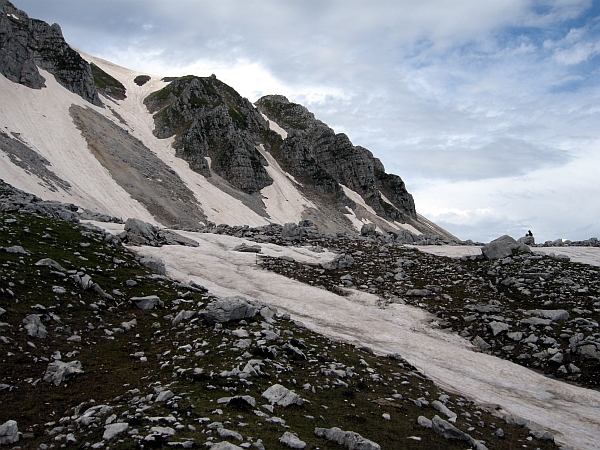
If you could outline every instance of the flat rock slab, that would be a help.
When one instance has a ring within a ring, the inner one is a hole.
[[[344,446],[347,450],[381,450],[380,445],[363,437],[357,433],[349,431],[344,431],[336,427],[327,429],[325,428],[315,428],[315,435]]]
[[[129,300],[139,308],[143,310],[151,310],[157,307],[164,307],[164,302],[161,301],[159,297],[154,295],[142,297],[133,297]]]

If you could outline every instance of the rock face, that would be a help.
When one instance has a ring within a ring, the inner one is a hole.
[[[160,138],[176,137],[174,144],[177,156],[187,161],[191,169],[207,177],[215,173],[243,192],[251,194],[273,183],[265,168],[267,162],[255,147],[270,134],[275,134],[269,130],[266,122],[248,100],[242,97],[233,89],[213,76],[205,77],[186,76],[175,80],[163,89],[152,94],[144,101],[150,112],[154,114],[155,126],[155,135]]]
[[[72,92],[79,95],[91,103],[98,106],[102,105],[97,92],[89,64],[74,50],[65,42],[59,24],[50,25],[42,21],[29,18],[24,12],[17,9],[7,0],[0,0],[0,72],[7,78],[12,81],[34,89],[39,89],[45,87],[45,78],[40,74],[38,67],[42,68],[55,76],[57,82]]]
[[[281,166],[304,183],[323,194],[334,196],[343,202],[343,191],[340,184],[358,192],[378,214],[389,219],[403,221],[404,217],[417,218],[413,198],[407,191],[400,177],[386,173],[383,164],[368,150],[359,146],[354,146],[345,134],[337,134],[325,124],[317,119],[303,106],[289,102],[285,97],[277,95],[264,96],[255,103],[259,110],[286,130],[288,135],[281,145],[270,148],[271,153],[277,158]]]

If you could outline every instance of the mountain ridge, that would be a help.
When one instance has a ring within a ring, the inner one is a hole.
[[[411,232],[415,237],[459,240],[438,226],[433,229],[419,220],[412,199],[400,177],[386,173],[382,163],[366,149],[352,144],[346,135],[336,133],[301,105],[293,104],[282,96],[266,96],[253,104],[215,76],[166,78],[135,72],[75,50],[64,41],[60,27],[31,19],[6,0],[2,0],[0,28],[4,37],[0,49],[5,79],[33,90],[27,93],[4,82],[1,88],[7,100],[0,122],[4,129],[2,171],[5,181],[45,198],[75,203],[108,215],[124,216],[135,213],[139,218],[168,226],[177,225],[191,227],[209,222],[256,226],[309,219],[325,231],[360,232],[364,225],[373,224],[382,233]],[[139,148],[151,159],[153,154],[167,166],[163,171],[167,175],[154,177],[123,156],[118,164],[107,162],[107,155],[123,148]],[[99,132],[91,114],[78,113],[76,125],[72,111],[87,107],[113,123],[109,128],[114,135],[92,144],[90,137]],[[303,110],[302,124],[295,127],[269,104],[278,99],[297,110]],[[30,150],[29,165],[19,164],[11,138]],[[178,198],[177,192],[184,193],[187,205],[165,215],[166,202],[175,204],[184,200]],[[272,128],[282,130],[277,121],[284,121],[283,129],[289,129],[285,138]],[[61,88],[79,96],[85,103],[68,96]],[[34,155],[46,160],[44,171]],[[66,154],[78,154],[78,162]],[[52,136],[50,142],[40,135]],[[101,143],[106,151],[97,151]]]

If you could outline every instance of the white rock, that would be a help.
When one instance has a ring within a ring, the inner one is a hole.
[[[105,426],[105,430],[103,435],[103,439],[107,441],[113,439],[117,435],[125,431],[129,428],[129,423],[112,423]]]

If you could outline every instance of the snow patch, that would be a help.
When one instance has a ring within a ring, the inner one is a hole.
[[[264,167],[274,182],[260,191],[269,216],[275,221],[282,224],[290,222],[296,223],[302,220],[304,211],[308,208],[317,208],[314,204],[303,196],[298,190],[294,184],[295,180],[284,171],[270,153],[265,150],[262,144],[256,148],[267,161],[269,166]]]
[[[261,113],[262,117],[268,122],[269,128],[273,131],[277,133],[284,139],[286,139],[288,135],[287,131],[286,131],[275,122],[267,117],[265,114]]]

